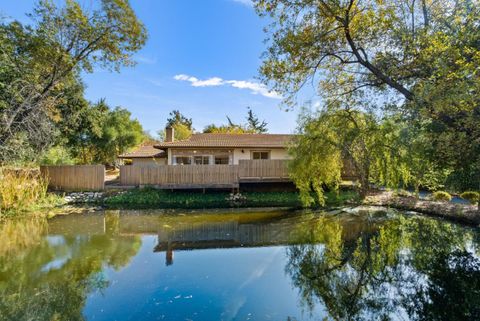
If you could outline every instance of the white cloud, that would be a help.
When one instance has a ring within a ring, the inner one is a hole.
[[[242,80],[223,80],[222,78],[216,77],[209,78],[205,80],[200,80],[195,77],[183,74],[174,75],[174,79],[180,81],[186,81],[190,82],[193,87],[198,87],[219,86],[228,85],[235,88],[242,89],[248,89],[253,94],[258,94],[269,98],[280,99],[283,97],[280,94],[274,91],[269,91],[267,87],[261,83]]]
[[[154,58],[147,57],[147,56],[138,55],[133,59],[140,63],[147,64],[156,64],[157,60]]]
[[[214,77],[204,80],[200,80],[196,77],[190,76],[184,74],[180,74],[175,76],[174,77],[175,80],[184,81],[189,81],[193,87],[198,87],[219,86],[223,85],[224,84],[222,79],[218,77]]]
[[[232,80],[228,81],[225,81],[233,87],[241,89],[249,89],[254,94],[259,94],[268,98],[281,99],[282,97],[281,95],[274,91],[269,91],[267,87],[261,83],[245,81],[241,80]]]
[[[246,6],[253,7],[253,1],[251,0],[233,0],[231,1],[236,2],[242,4]]]

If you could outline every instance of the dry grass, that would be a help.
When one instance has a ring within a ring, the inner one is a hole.
[[[10,211],[21,211],[33,205],[40,200],[46,198],[48,184],[47,180],[39,175],[38,171],[26,170],[16,170],[5,168],[0,168],[0,217]]]

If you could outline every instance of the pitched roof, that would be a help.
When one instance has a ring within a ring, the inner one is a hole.
[[[171,142],[163,142],[154,146],[158,148],[181,147],[203,147],[242,148],[284,148],[296,135],[278,134],[231,134],[203,133],[201,134],[193,134],[189,139]]]
[[[117,157],[120,158],[160,158],[165,157],[167,156],[165,152],[164,151],[154,147],[153,145],[144,145],[131,152],[122,154]]]

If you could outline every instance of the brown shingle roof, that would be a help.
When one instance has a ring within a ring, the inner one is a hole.
[[[202,134],[194,134],[188,139],[180,141],[168,142],[163,142],[154,146],[158,148],[181,147],[205,147],[242,148],[284,148],[292,140],[295,135],[279,134],[227,134],[206,133]]]
[[[144,145],[146,146],[141,146],[135,150],[131,152],[123,154],[118,156],[118,158],[159,158],[166,157],[166,153],[164,151],[154,147],[153,145]]]

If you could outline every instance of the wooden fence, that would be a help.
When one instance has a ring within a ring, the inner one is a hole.
[[[134,166],[120,166],[120,181],[121,185],[151,185],[163,188],[197,188],[206,187],[204,188],[234,187],[238,185],[238,166],[234,165],[177,165],[173,166],[169,165]]]
[[[102,165],[67,165],[63,166],[40,166],[40,173],[48,179],[50,188],[58,190],[73,191],[96,191],[104,189],[105,175],[105,167]]]
[[[247,180],[254,181],[258,180],[262,181],[269,180],[289,180],[287,161],[285,160],[239,160],[239,180]]]

